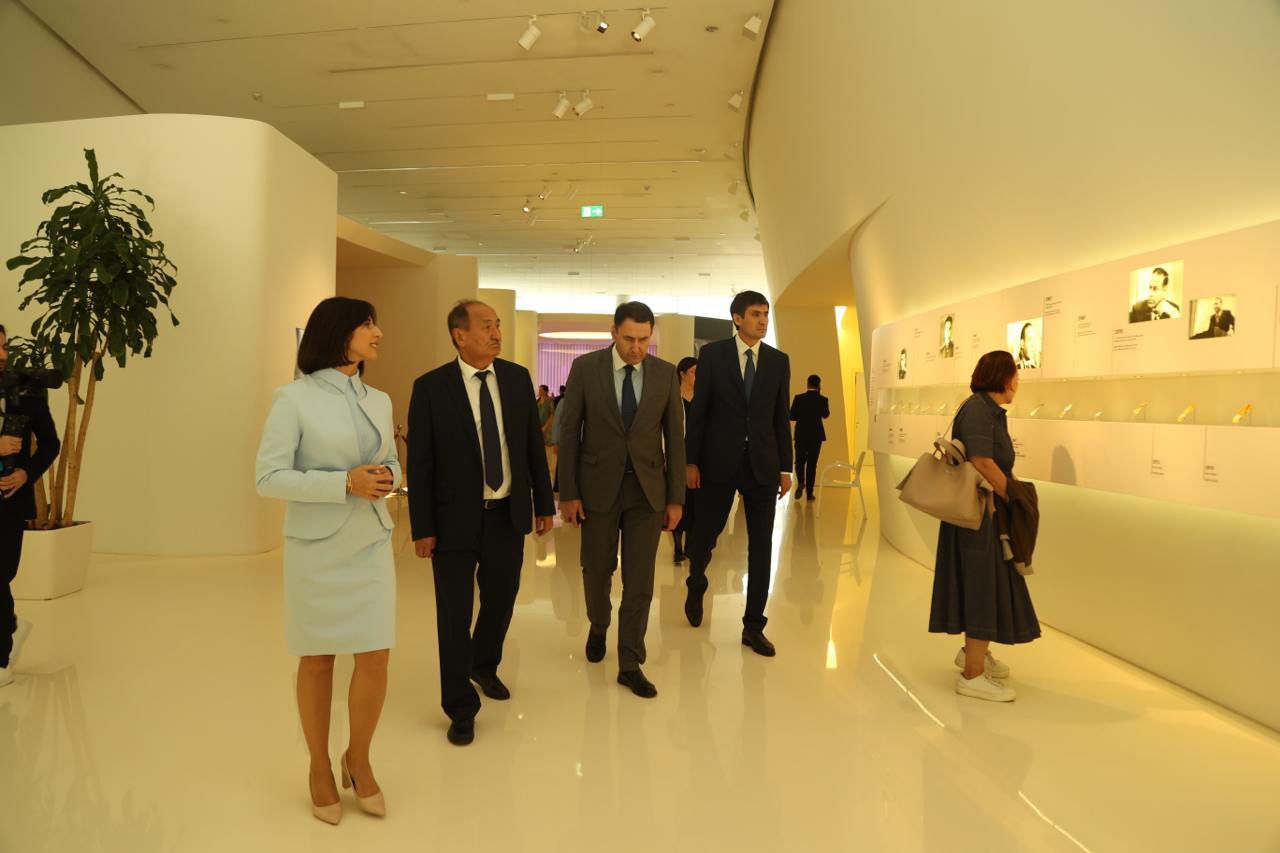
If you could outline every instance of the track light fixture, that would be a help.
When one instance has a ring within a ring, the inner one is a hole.
[[[637,42],[641,42],[645,37],[649,35],[656,26],[656,22],[650,13],[650,10],[646,8],[643,12],[641,19],[631,34],[633,39]]]
[[[572,108],[576,116],[581,117],[593,108],[594,103],[590,97],[589,90],[584,91],[582,99]]]
[[[566,200],[572,200],[576,197],[578,190],[576,184],[571,183],[568,188],[566,195]]]
[[[566,92],[561,92],[557,102],[551,114],[557,119],[562,119],[567,114],[571,107],[571,102],[568,98]]]
[[[527,197],[521,209],[522,213],[526,214],[530,214],[532,211],[530,201]]]
[[[518,40],[518,44],[526,51],[530,50],[540,37],[542,32],[536,24],[536,15],[532,15],[529,20],[528,26],[522,35]]]
[[[752,39],[756,38],[760,33],[762,26],[762,20],[760,16],[753,14],[748,18],[743,27],[743,33],[744,37]]]
[[[744,90],[740,90],[731,95],[728,101],[728,108],[737,113],[740,110],[744,99]]]
[[[601,11],[597,13],[595,29],[598,33],[603,34],[607,33],[609,26],[604,12]]]
[[[549,186],[544,185],[543,190],[539,193],[538,197],[540,201],[544,201],[551,195],[551,190]]]
[[[738,217],[743,221],[747,223],[750,219],[750,210],[746,207],[742,207]]]

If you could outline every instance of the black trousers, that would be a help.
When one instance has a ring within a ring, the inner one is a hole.
[[[502,658],[503,648],[519,587],[524,548],[524,536],[512,527],[509,508],[505,503],[484,512],[478,541],[462,545],[446,541],[444,549],[438,545],[433,559],[442,699],[442,708],[451,720],[471,720],[481,707],[480,697],[470,680],[472,673],[495,674]],[[472,628],[476,580],[480,592],[480,610]]]
[[[17,627],[15,607],[10,585],[16,577],[21,557],[23,539],[26,522],[0,507],[0,668],[9,667],[13,635]]]
[[[797,492],[806,491],[808,496],[813,497],[816,484],[818,459],[822,442],[816,441],[814,442],[795,442],[795,464],[797,479]]]
[[[703,595],[707,587],[706,570],[716,543],[727,522],[735,492],[742,494],[748,529],[748,576],[746,609],[743,619],[744,627],[749,630],[762,630],[767,622],[764,612],[768,598],[771,573],[772,535],[777,499],[778,482],[758,483],[754,477],[748,456],[744,452],[734,482],[720,483],[703,480],[696,494],[697,508],[685,551],[690,563],[690,573],[687,582],[690,591]]]

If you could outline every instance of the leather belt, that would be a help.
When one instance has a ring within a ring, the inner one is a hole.
[[[509,504],[510,499],[508,498],[491,500],[487,499],[483,501],[483,509],[487,511],[506,508]]]

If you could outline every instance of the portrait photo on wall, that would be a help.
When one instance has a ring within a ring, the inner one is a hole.
[[[1007,328],[1007,347],[1014,356],[1018,369],[1040,369],[1041,363],[1043,332],[1043,317],[1010,323]]]
[[[1236,328],[1237,297],[1233,294],[1208,298],[1192,299],[1187,313],[1190,318],[1189,335],[1191,341],[1234,336]]]
[[[905,348],[900,351],[898,362],[898,378],[901,380],[905,379],[907,375],[908,363],[908,354]]]
[[[955,357],[954,328],[954,315],[948,314],[942,320],[940,326],[940,339],[939,354],[942,359],[950,359]]]
[[[1129,323],[1136,323],[1168,319],[1182,318],[1183,262],[1179,260],[1155,265],[1133,271],[1130,275],[1129,294]]]

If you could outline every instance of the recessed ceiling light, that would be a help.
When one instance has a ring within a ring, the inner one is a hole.
[[[403,195],[407,195],[407,191],[399,191],[399,194],[403,196]]]
[[[699,272],[698,275],[700,277],[710,277],[712,273],[708,272]]]
[[[505,101],[515,101],[515,93],[489,93],[486,97],[488,101],[494,102]]]
[[[364,100],[353,100],[349,101],[340,101],[337,105],[338,109],[345,110],[364,109],[366,105]]]
[[[704,28],[706,33],[714,33],[719,32],[719,26],[715,25],[708,25]]]

